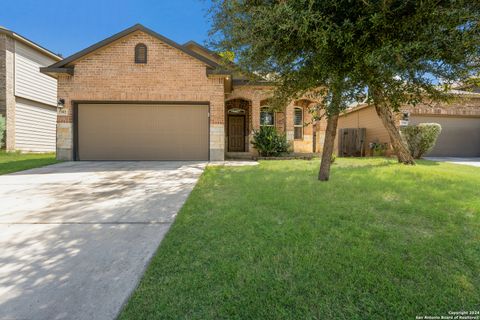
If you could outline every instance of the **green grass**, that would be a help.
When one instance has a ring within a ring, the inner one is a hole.
[[[153,259],[140,284],[119,319],[414,319],[418,315],[446,315],[448,311],[479,310],[480,294],[480,172],[478,168],[425,161],[414,167],[399,165],[392,160],[378,159],[338,159],[332,170],[331,182],[323,183],[316,181],[318,161],[266,161],[255,167],[210,167],[206,170]]]
[[[28,153],[8,152],[0,151],[0,175],[10,173],[43,166],[59,162],[55,158],[55,153],[44,153],[40,154],[36,153]]]

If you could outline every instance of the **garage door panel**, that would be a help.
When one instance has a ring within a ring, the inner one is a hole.
[[[208,160],[208,106],[202,105],[159,105],[129,104],[80,104],[78,108],[79,160]]]
[[[470,157],[476,157],[480,156],[480,118],[468,117],[450,117],[428,116],[415,116],[417,115],[411,117],[411,124],[426,123],[439,123],[442,127],[442,131],[433,150],[427,156],[447,156]]]

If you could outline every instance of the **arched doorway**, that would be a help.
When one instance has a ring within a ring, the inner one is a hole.
[[[250,116],[251,102],[244,99],[234,99],[225,102],[226,110],[225,114],[226,118],[226,128],[225,132],[226,136],[226,148],[227,152],[248,152],[248,139],[250,128]]]

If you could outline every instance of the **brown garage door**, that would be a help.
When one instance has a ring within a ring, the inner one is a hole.
[[[442,127],[442,131],[433,150],[427,156],[477,157],[480,156],[480,118],[457,117],[421,116],[411,115],[411,124],[426,123],[439,123]]]
[[[118,104],[78,104],[78,160],[208,160],[209,145],[208,140],[209,123],[208,118],[208,106],[204,105]]]

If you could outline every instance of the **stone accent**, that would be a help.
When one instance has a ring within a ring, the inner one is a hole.
[[[294,148],[295,152],[302,153],[312,153],[313,151],[313,135],[309,134],[310,135],[304,134],[303,139],[301,140],[294,140]],[[292,134],[293,136],[293,131]]]
[[[210,161],[223,161],[225,154],[224,148],[225,144],[225,136],[224,125],[215,124],[210,126]]]
[[[58,80],[58,98],[65,99],[65,106],[58,115],[58,144],[57,149],[62,151],[62,156],[72,160],[72,152],[68,151],[72,148],[73,135],[71,130],[65,131],[61,124],[72,123],[72,109],[74,101],[116,101],[120,102],[131,101],[185,101],[206,102],[210,103],[210,154],[211,160],[223,160],[224,154],[224,125],[225,121],[224,90],[224,77],[208,77],[206,73],[206,66],[200,61],[162,42],[158,39],[141,31],[137,31],[74,62],[75,70],[75,76],[61,75]],[[147,46],[148,54],[148,62],[144,64],[134,64],[134,47],[139,43],[143,43]]]
[[[7,151],[11,151],[15,150],[15,110],[14,75],[14,58],[15,54],[14,41],[13,39],[4,34],[0,34],[0,113],[6,120],[5,147]]]
[[[73,123],[57,123],[57,153],[56,155],[58,160],[73,160],[73,142],[72,138],[73,134]]]

